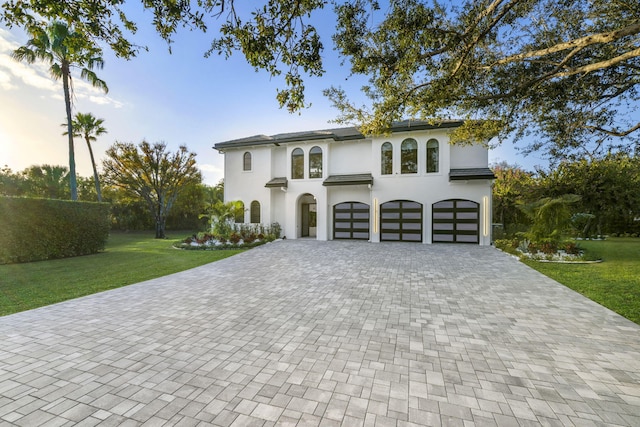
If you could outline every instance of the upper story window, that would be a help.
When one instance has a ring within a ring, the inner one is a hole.
[[[416,139],[408,138],[403,141],[401,145],[401,174],[410,174],[417,173],[418,167],[418,157],[417,153],[418,149],[418,145]]]
[[[243,171],[251,171],[252,169],[252,156],[250,152],[245,152],[243,156]]]
[[[291,173],[292,179],[304,179],[304,153],[301,148],[297,148],[292,151],[291,158]]]
[[[322,150],[319,146],[314,146],[309,153],[309,178],[322,178],[323,175],[322,170],[323,165]]]
[[[381,147],[381,175],[388,175],[393,173],[393,145],[389,142],[384,142]]]
[[[426,152],[427,156],[426,163],[426,173],[435,173],[439,172],[439,142],[435,139],[430,139],[427,143],[426,148],[427,148]]]
[[[257,201],[252,201],[250,207],[250,222],[256,224],[260,223],[260,203]]]

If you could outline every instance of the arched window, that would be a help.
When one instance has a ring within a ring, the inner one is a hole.
[[[393,145],[389,142],[384,142],[381,147],[381,175],[389,175],[393,173]]]
[[[242,201],[238,201],[238,208],[235,213],[234,223],[244,223],[244,205]]]
[[[292,151],[291,158],[291,171],[292,179],[304,179],[304,154],[302,148],[297,148]]]
[[[257,201],[252,201],[250,207],[250,222],[255,224],[259,224],[261,222],[260,217],[260,203]]]
[[[418,160],[417,151],[417,140],[410,138],[403,140],[401,147],[401,174],[410,174],[417,173]]]
[[[252,156],[250,152],[245,152],[243,156],[243,171],[251,171],[252,169]]]
[[[322,170],[322,166],[323,161],[322,156],[322,150],[319,146],[315,146],[310,149],[309,155],[309,178],[322,178],[323,175]]]
[[[426,163],[426,173],[435,173],[439,172],[439,142],[435,139],[431,139],[427,142],[426,149],[427,156]]]

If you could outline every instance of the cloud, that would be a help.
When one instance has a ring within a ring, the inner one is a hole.
[[[203,172],[218,173],[223,173],[223,168],[220,167],[216,165],[208,164],[199,164],[198,166]]]
[[[8,91],[10,90],[14,90],[18,88],[16,85],[11,82],[11,75],[8,73],[4,71],[0,70],[0,88]]]
[[[27,86],[43,91],[56,99],[61,98],[62,89],[60,82],[54,80],[51,76],[49,70],[50,65],[39,61],[29,64],[14,60],[10,54],[21,45],[14,38],[12,33],[0,28],[0,90],[18,90]],[[106,97],[103,92],[82,79],[72,71],[72,76],[74,96],[79,99],[86,99],[95,104],[102,105],[110,105],[116,108],[122,108],[124,103],[110,97]]]

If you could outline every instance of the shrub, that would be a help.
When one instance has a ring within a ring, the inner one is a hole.
[[[104,249],[109,234],[110,224],[110,205],[105,203],[82,202],[32,198],[0,197],[0,264],[25,262],[92,254]]]

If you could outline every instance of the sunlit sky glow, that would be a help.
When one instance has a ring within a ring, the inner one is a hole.
[[[149,14],[134,16],[140,24],[135,40],[148,46],[150,50],[129,61],[117,58],[106,48],[104,53],[105,67],[95,73],[109,85],[109,93],[105,94],[82,80],[78,70],[74,75],[74,112],[90,113],[103,120],[108,133],[99,137],[92,147],[99,162],[107,148],[116,141],[138,143],[144,139],[151,143],[164,141],[172,151],[183,144],[196,154],[206,184],[213,185],[223,178],[223,157],[211,148],[218,142],[255,135],[330,128],[340,126],[329,122],[339,114],[322,94],[322,90],[332,85],[341,86],[357,99],[363,79],[350,78],[347,67],[341,65],[331,44],[332,19],[330,11],[322,11],[317,18],[328,24],[320,28],[325,46],[325,75],[320,78],[309,78],[305,81],[307,100],[313,105],[296,115],[279,109],[275,97],[277,89],[285,87],[281,78],[272,78],[265,72],[257,72],[237,54],[227,60],[219,56],[203,57],[214,35],[181,29],[169,54],[166,43],[155,34],[150,26],[141,23]],[[67,138],[62,135],[65,116],[61,82],[52,80],[45,64],[38,62],[31,65],[11,59],[11,52],[29,39],[22,30],[0,27],[0,167],[7,165],[16,172],[35,164],[68,165]],[[547,163],[536,156],[523,157],[508,143],[490,152],[490,162],[506,161],[529,169]],[[77,173],[87,177],[91,175],[91,166],[85,141],[75,139]]]

